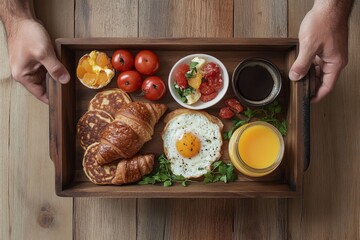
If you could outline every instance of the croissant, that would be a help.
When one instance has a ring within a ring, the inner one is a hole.
[[[148,154],[146,155],[138,155],[130,159],[122,160],[118,163],[116,171],[115,176],[112,180],[112,184],[119,185],[136,182],[140,180],[143,176],[149,174],[153,169],[155,155],[153,154]]]
[[[103,185],[113,184],[118,185],[135,182],[141,179],[144,175],[148,174],[152,171],[154,163],[155,154],[138,155],[130,159],[117,160],[109,164],[103,165],[104,166],[99,165],[95,159],[97,151],[98,151],[99,143],[94,143],[88,147],[84,155],[83,162],[83,168],[86,175],[90,181],[96,184]]]
[[[96,161],[101,165],[108,163],[120,158],[131,158],[136,154],[147,141],[151,140],[154,130],[154,126],[165,112],[167,108],[165,104],[157,104],[138,102],[133,102],[124,105],[115,115],[115,120],[104,128],[100,138],[98,151]]]

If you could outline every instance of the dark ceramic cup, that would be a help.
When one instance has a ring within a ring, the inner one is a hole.
[[[235,94],[241,103],[246,106],[259,107],[264,106],[274,101],[280,92],[282,84],[282,79],[281,74],[278,68],[274,64],[269,61],[265,59],[259,58],[248,58],[238,64],[233,73],[232,78],[232,87]]]

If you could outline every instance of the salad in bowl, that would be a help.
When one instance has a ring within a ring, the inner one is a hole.
[[[169,76],[169,86],[171,94],[178,103],[184,107],[191,109],[204,109],[212,106],[221,100],[226,93],[229,85],[229,77],[226,68],[222,62],[213,56],[205,54],[192,54],[180,59],[173,67]]]

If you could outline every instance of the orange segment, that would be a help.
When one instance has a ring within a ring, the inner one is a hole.
[[[81,65],[85,70],[85,71],[89,73],[93,73],[93,69],[91,65],[90,64],[87,59],[84,59],[81,64]]]
[[[106,54],[102,52],[101,52],[97,55],[96,60],[96,64],[101,67],[104,68],[110,63],[110,61]]]
[[[100,86],[101,85],[105,84],[108,79],[108,78],[107,74],[103,71],[101,71],[97,77],[99,78],[97,78],[97,82]]]
[[[199,89],[200,86],[202,82],[202,75],[201,73],[197,73],[196,76],[188,80],[188,84],[193,88],[195,89]]]
[[[87,72],[85,69],[86,68],[83,68],[80,64],[77,68],[76,74],[79,79],[82,79]]]
[[[93,86],[96,84],[96,74],[94,73],[86,73],[83,78],[83,81],[87,84]]]

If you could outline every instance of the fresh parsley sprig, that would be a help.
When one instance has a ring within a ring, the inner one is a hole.
[[[173,185],[174,182],[178,182],[182,184],[183,186],[187,186],[187,184],[192,181],[180,175],[174,175],[171,171],[170,167],[170,163],[166,157],[163,154],[158,158],[159,162],[159,166],[155,169],[154,169],[152,173],[143,177],[141,181],[137,184],[144,185],[149,184],[162,183],[166,187]]]
[[[142,185],[151,184],[162,183],[166,187],[171,186],[175,183],[181,183],[182,186],[187,186],[191,182],[198,182],[186,178],[180,175],[174,175],[171,171],[170,167],[170,163],[166,157],[163,154],[158,158],[159,162],[159,166],[153,170],[151,174],[144,176],[138,184]],[[221,161],[217,161],[212,164],[212,170],[204,175],[204,181],[203,179],[204,184],[217,182],[221,181],[226,183],[235,181],[237,177],[236,172],[235,174],[233,165],[229,163],[225,163]]]
[[[195,89],[190,86],[186,87],[188,88],[182,89],[175,83],[174,82],[174,87],[177,92],[179,95],[182,101],[182,102],[187,103],[187,98],[185,97],[193,93],[194,91],[195,93]]]
[[[231,137],[234,131],[245,124],[250,122],[255,119],[267,122],[271,124],[276,127],[283,136],[285,136],[287,132],[287,123],[285,119],[284,119],[280,121],[278,118],[278,114],[282,113],[281,112],[281,107],[277,100],[261,109],[253,109],[247,108],[243,113],[244,119],[238,119],[233,121],[233,125],[231,129],[227,132],[224,133],[224,139],[229,140]]]
[[[217,161],[212,164],[212,170],[204,175],[204,181],[202,181],[206,184],[209,183],[213,183],[221,181],[225,183],[229,182],[233,182],[237,179],[237,175],[234,171],[234,167],[233,165],[229,163],[225,163],[221,161]]]
[[[223,134],[223,138],[226,140],[229,140],[231,137],[234,131],[240,127],[244,125],[250,121],[250,118],[246,118],[248,119],[238,120],[233,120],[233,125],[230,130],[226,132]]]
[[[196,73],[197,73],[197,69],[196,67],[198,63],[199,62],[191,62],[190,65],[190,72],[186,73],[185,76],[188,81],[191,78],[195,77]]]

